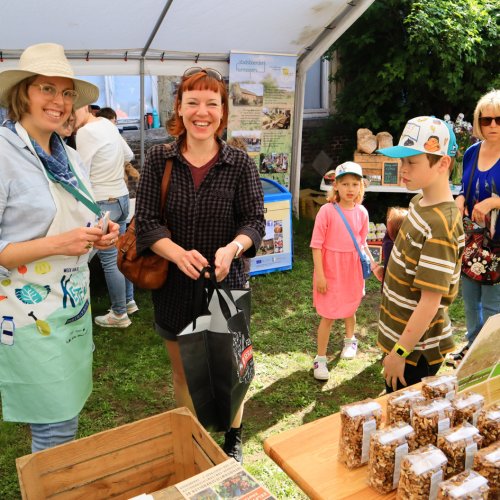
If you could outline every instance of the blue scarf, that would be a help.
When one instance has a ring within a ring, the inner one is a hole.
[[[30,137],[31,141],[36,153],[47,171],[55,181],[63,185],[71,185],[76,188],[78,188],[78,181],[69,166],[68,157],[61,140],[55,132],[51,134],[50,143],[50,148],[52,152],[52,155],[47,154],[36,141],[35,141]],[[18,136],[15,126],[15,122],[8,120],[3,124]]]

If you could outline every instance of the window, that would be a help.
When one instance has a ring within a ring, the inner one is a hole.
[[[91,82],[99,88],[100,92],[99,98],[96,104],[102,107],[112,107],[117,113],[118,122],[124,123],[131,122],[137,122],[140,118],[140,76],[80,76],[81,79]],[[145,86],[144,90],[145,96],[145,113],[152,112],[153,107],[158,109],[157,80],[156,76],[145,76],[144,82]]]
[[[329,85],[328,79],[329,65],[329,61],[320,58],[311,66],[307,73],[304,100],[304,118],[321,117],[329,114],[329,101],[328,97]]]

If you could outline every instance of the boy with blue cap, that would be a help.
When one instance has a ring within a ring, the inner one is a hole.
[[[403,160],[400,172],[401,179],[409,190],[422,190],[410,202],[408,213],[396,238],[384,279],[382,303],[379,321],[378,345],[386,354],[383,361],[387,393],[417,383],[425,376],[435,375],[443,362],[445,354],[453,350],[452,330],[447,311],[459,290],[461,256],[464,248],[464,235],[461,216],[454,202],[449,185],[449,178],[457,148],[455,133],[445,122],[434,117],[422,116],[408,121],[397,146],[378,150],[381,154]]]

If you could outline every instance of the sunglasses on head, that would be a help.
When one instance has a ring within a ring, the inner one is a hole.
[[[191,67],[186,70],[183,75],[183,79],[185,79],[202,72],[206,74],[206,75],[215,79],[220,82],[222,82],[223,78],[221,74],[216,70],[211,68]]]
[[[500,126],[500,116],[494,117],[490,117],[484,116],[486,117],[479,117],[479,122],[481,126],[489,126],[491,125],[494,120],[496,124],[496,125]]]

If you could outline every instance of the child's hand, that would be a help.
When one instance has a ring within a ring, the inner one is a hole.
[[[382,282],[384,277],[384,271],[383,267],[376,263],[371,263],[371,269],[374,275],[378,280],[378,281]]]
[[[326,293],[328,289],[327,285],[327,281],[325,277],[324,276],[320,277],[316,276],[316,289],[319,293],[324,294]]]
[[[384,357],[382,363],[384,367],[383,374],[385,380],[388,386],[393,388],[395,392],[397,389],[397,385],[398,379],[403,386],[408,386],[404,378],[405,363],[405,359],[394,352],[392,350],[388,355]]]

